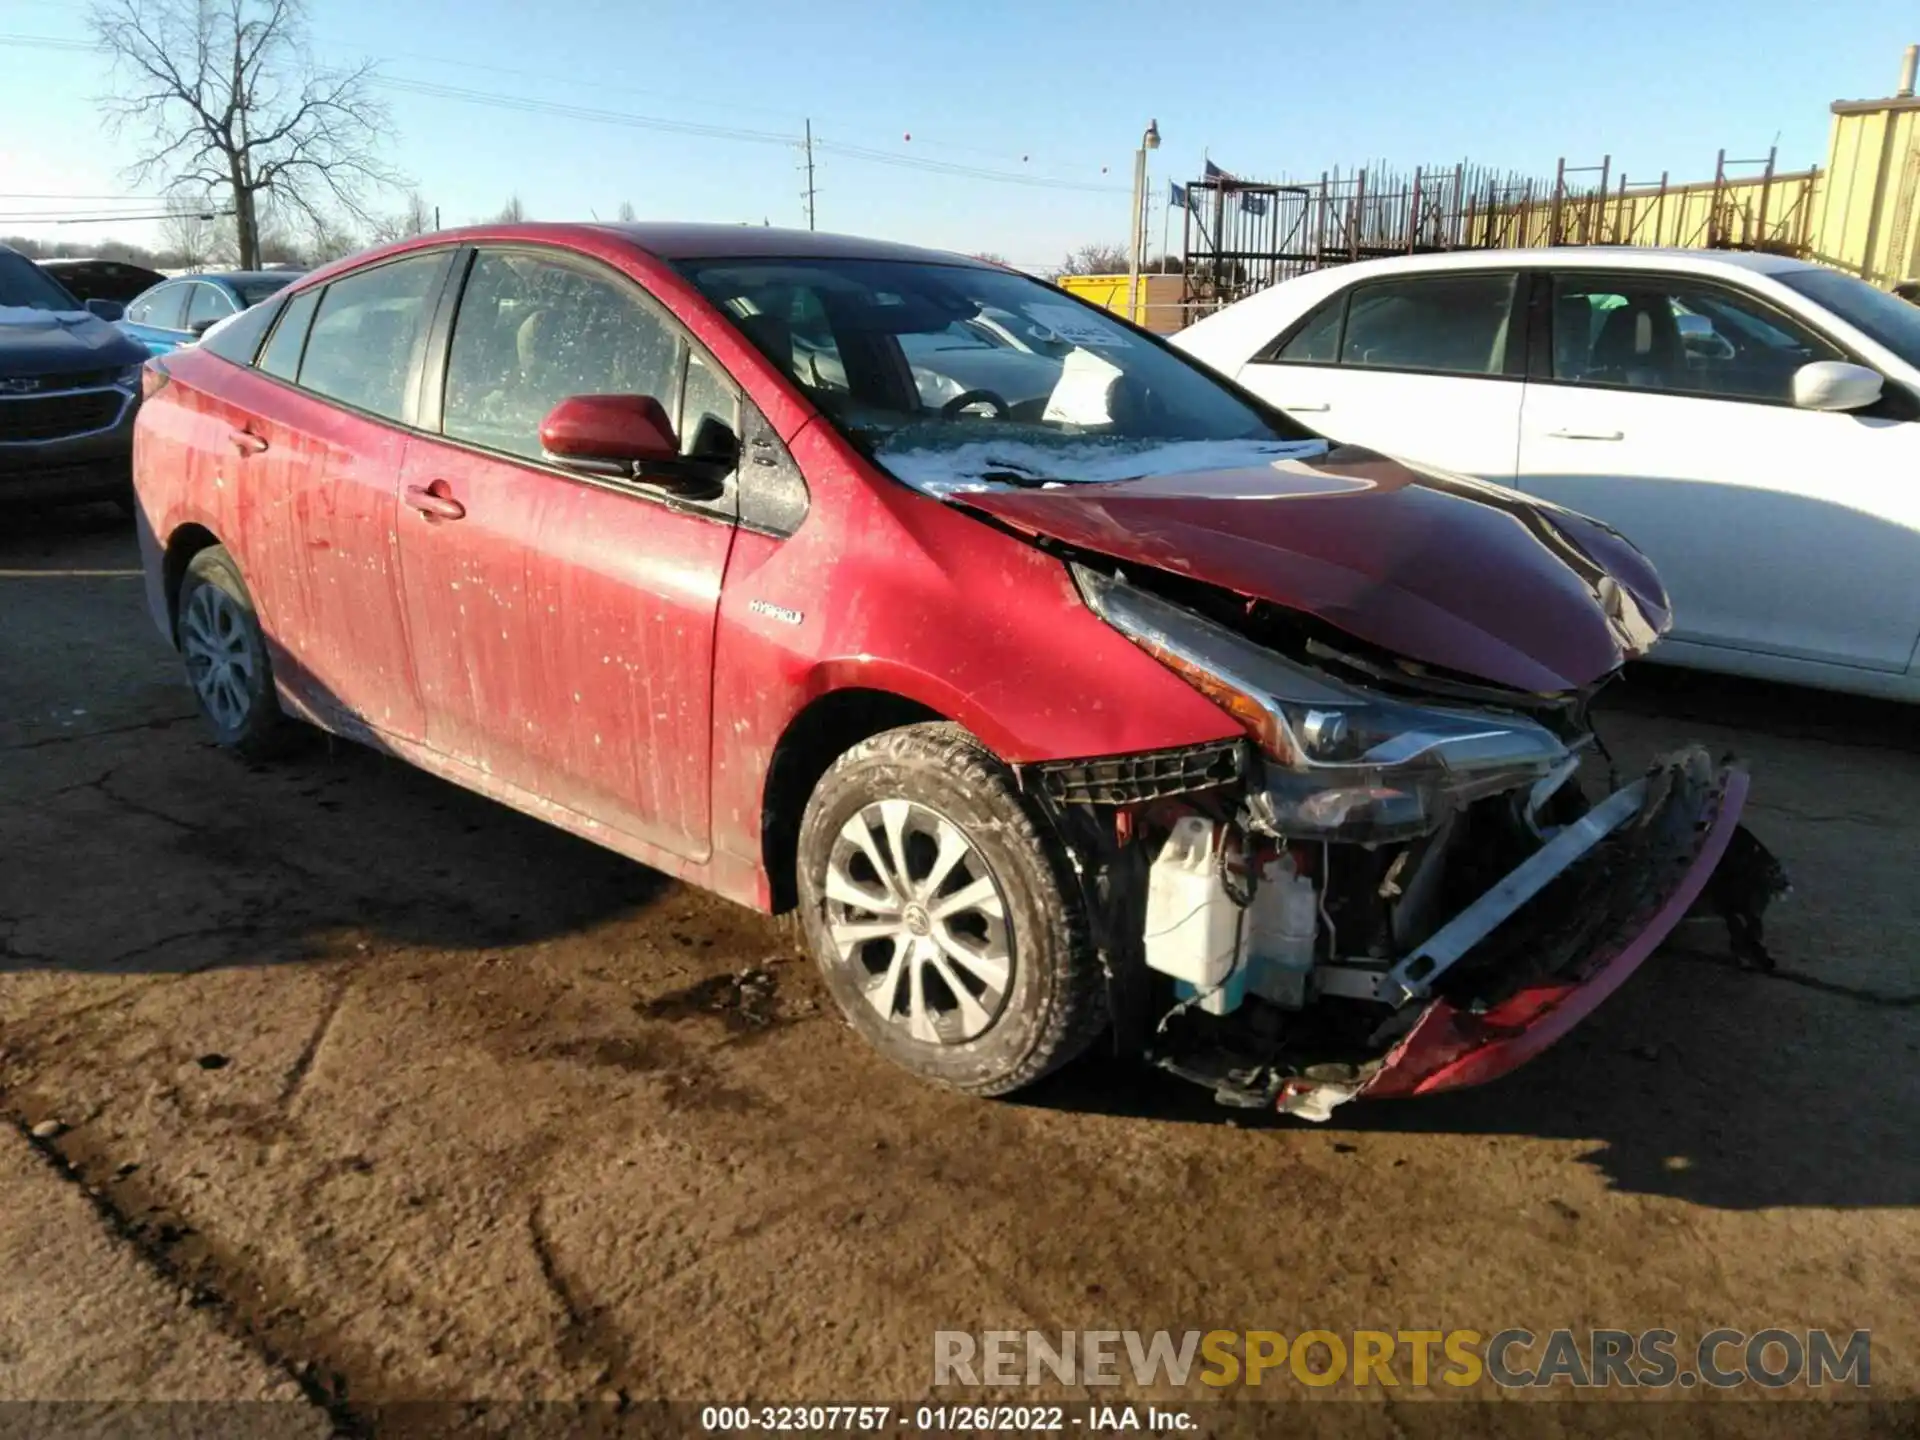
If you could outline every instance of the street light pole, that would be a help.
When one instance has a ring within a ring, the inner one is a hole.
[[[1129,254],[1130,259],[1127,318],[1130,322],[1139,323],[1137,295],[1145,241],[1145,214],[1147,157],[1148,151],[1159,148],[1160,138],[1155,119],[1150,121],[1136,155],[1132,203],[1133,207]]]

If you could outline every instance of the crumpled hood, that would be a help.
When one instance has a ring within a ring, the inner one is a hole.
[[[1482,481],[1417,471],[1368,451],[1344,446],[1315,459],[1098,484],[970,492],[952,498],[1020,531],[1213,584],[1304,613],[1408,659],[1534,693],[1587,686],[1648,649],[1671,625],[1667,596],[1653,568],[1632,544],[1599,522]]]
[[[84,311],[53,312],[20,306],[0,306],[0,378],[99,370],[141,362],[147,358],[146,348],[109,322]]]

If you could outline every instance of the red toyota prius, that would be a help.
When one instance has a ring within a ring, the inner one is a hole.
[[[812,950],[846,1018],[885,1055],[926,1079],[986,1095],[1017,1089],[1101,1037],[1237,1102],[1317,1117],[1350,1097],[1435,1091],[1500,1075],[1549,1044],[1626,978],[1701,894],[1734,833],[1747,780],[1690,749],[1640,777],[1593,776],[1592,694],[1668,627],[1667,597],[1638,550],[1603,525],[1500,488],[1332,445],[1138,329],[1005,267],[881,242],[744,227],[556,224],[488,227],[416,238],[338,262],[146,370],[134,455],[150,604],[220,742],[257,756],[306,724],[362,742],[752,907],[801,910]],[[1751,923],[1766,886],[1718,886],[1723,904]]]

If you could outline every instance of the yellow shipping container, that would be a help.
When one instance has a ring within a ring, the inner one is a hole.
[[[1183,328],[1183,276],[1156,273],[1140,275],[1133,321],[1156,334],[1172,334]],[[1056,283],[1062,288],[1088,302],[1122,316],[1127,314],[1128,274],[1113,275],[1071,275],[1059,277]]]

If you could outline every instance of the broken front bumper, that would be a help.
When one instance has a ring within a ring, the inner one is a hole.
[[[1716,768],[1696,749],[1654,767],[1642,810],[1616,840],[1581,864],[1611,868],[1579,894],[1581,907],[1603,906],[1611,927],[1489,1003],[1459,993],[1432,1001],[1392,1049],[1362,1078],[1332,1081],[1303,1076],[1284,1081],[1278,1099],[1279,1109],[1310,1119],[1325,1119],[1334,1106],[1352,1098],[1422,1095],[1484,1083],[1525,1064],[1574,1027],[1625,981],[1680,922],[1704,891],[1738,825],[1748,789],[1748,776],[1736,767]],[[1545,893],[1535,905],[1551,919],[1556,897]],[[1525,912],[1511,923],[1526,924]]]

